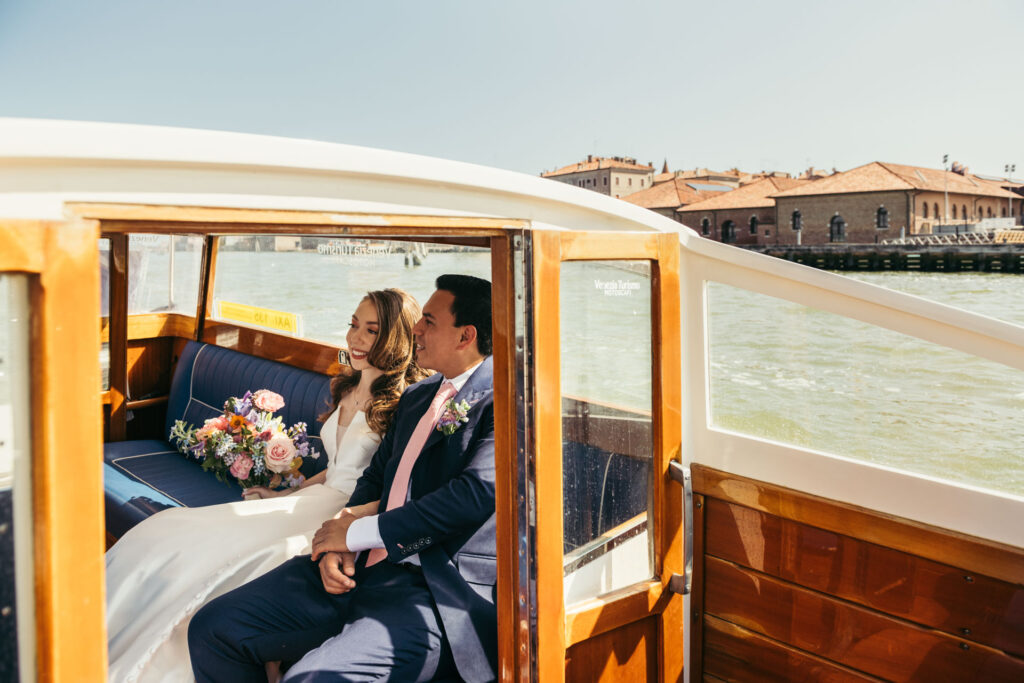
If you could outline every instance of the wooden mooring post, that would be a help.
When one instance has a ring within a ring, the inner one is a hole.
[[[746,247],[751,250],[816,268],[830,270],[856,270],[867,271],[890,270],[933,272],[959,272],[964,271],[987,272],[1024,273],[1024,244],[974,245],[896,245],[850,244],[811,246],[782,245]]]

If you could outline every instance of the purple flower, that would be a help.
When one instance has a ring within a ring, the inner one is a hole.
[[[452,399],[445,403],[445,407],[438,421],[436,429],[447,435],[453,434],[463,423],[468,422],[468,412],[471,406],[464,400],[459,403],[457,403]]]

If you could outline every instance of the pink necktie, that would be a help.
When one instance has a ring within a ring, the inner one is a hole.
[[[431,431],[437,422],[447,401],[458,393],[454,385],[445,379],[427,410],[418,423],[405,448],[395,474],[389,494],[386,510],[391,510],[404,504],[406,500],[412,468],[420,454]],[[387,556],[386,549],[374,548],[368,554],[366,567],[372,566]]]

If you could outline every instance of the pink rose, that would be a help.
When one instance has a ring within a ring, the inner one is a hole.
[[[274,412],[281,409],[285,404],[283,397],[276,393],[263,389],[254,393],[252,397],[252,402],[258,409],[269,412]]]
[[[278,473],[283,473],[291,470],[292,462],[296,455],[296,449],[291,439],[284,435],[276,435],[267,443],[265,455],[265,463],[268,470]]]
[[[247,455],[241,455],[236,458],[230,467],[229,472],[235,477],[240,480],[243,480],[247,478],[254,464],[252,458]]]
[[[228,421],[224,416],[207,419],[202,427],[196,432],[197,439],[204,440],[213,434],[219,431],[223,431],[227,429],[229,425]]]

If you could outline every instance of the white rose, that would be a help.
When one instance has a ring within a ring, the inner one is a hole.
[[[292,462],[296,456],[296,449],[291,439],[284,435],[276,435],[267,442],[265,456],[265,464],[268,470],[278,473],[283,473],[291,470]]]

